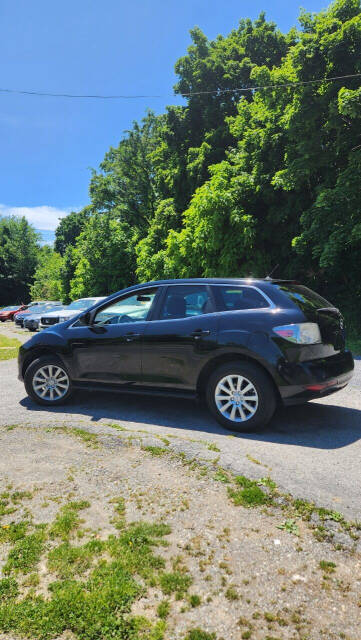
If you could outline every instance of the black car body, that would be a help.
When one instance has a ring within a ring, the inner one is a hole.
[[[289,404],[321,397],[345,386],[351,377],[354,365],[351,353],[346,349],[344,320],[339,310],[311,290],[291,281],[251,279],[191,279],[153,282],[134,286],[110,296],[76,318],[50,328],[35,336],[19,349],[19,378],[24,379],[28,393],[40,404],[57,404],[66,399],[73,389],[101,389],[152,394],[177,394],[191,397],[205,392],[211,410],[224,425],[237,430],[259,425],[269,420],[277,403]],[[58,380],[64,375],[62,384],[69,387],[55,389],[49,365],[52,361],[59,364]],[[41,375],[37,374],[37,362],[45,363]]]

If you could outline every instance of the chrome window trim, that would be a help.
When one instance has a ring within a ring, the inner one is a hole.
[[[213,287],[220,286],[225,287],[233,285],[225,283],[195,282],[180,282],[170,283],[164,282],[164,283],[148,285],[124,294],[124,296],[129,295],[135,295],[136,291],[144,291],[144,290],[164,287],[185,286],[198,286]],[[252,308],[240,310],[233,310],[213,311],[207,314],[200,314],[203,315],[210,315],[218,313],[228,313],[236,311],[240,312],[257,311],[259,310],[274,309],[278,306],[258,287],[254,285],[242,284],[235,284],[234,287],[243,288],[250,288],[256,290],[265,300],[268,304],[264,307]],[[154,321],[160,322],[173,320],[171,319],[165,319],[155,318]],[[85,328],[83,327],[74,327],[76,321],[67,328]],[[201,317],[199,316],[189,316],[189,318],[194,317]],[[116,300],[119,300],[123,297],[121,296]]]

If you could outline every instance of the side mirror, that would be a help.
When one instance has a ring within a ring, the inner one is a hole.
[[[78,323],[82,326],[89,326],[92,324],[91,320],[92,320],[90,312],[85,312],[85,313],[81,315],[78,319]]]

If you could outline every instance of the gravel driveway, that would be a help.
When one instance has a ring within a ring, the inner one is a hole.
[[[267,428],[262,432],[246,434],[231,434],[218,425],[203,407],[190,401],[96,393],[80,393],[67,405],[49,410],[37,406],[26,396],[23,384],[17,380],[17,363],[13,360],[0,362],[0,426],[19,424],[42,428],[60,425],[79,426],[95,433],[108,432],[111,424],[119,424],[140,438],[170,438],[170,446],[178,452],[183,451],[187,457],[203,458],[210,455],[219,457],[219,466],[252,478],[271,476],[283,491],[291,492],[293,496],[315,501],[319,505],[342,512],[348,519],[361,520],[361,476],[360,471],[361,449],[361,358],[355,361],[355,375],[346,389],[319,401],[278,411]],[[28,338],[27,334],[21,334],[7,324],[0,331],[23,340]]]

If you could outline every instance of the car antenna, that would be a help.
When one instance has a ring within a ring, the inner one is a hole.
[[[271,275],[272,277],[272,275],[276,270],[279,266],[279,264],[277,264],[266,277],[265,280],[272,280]]]

